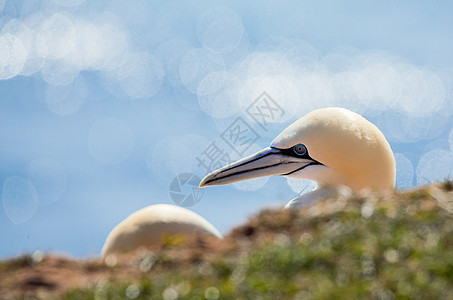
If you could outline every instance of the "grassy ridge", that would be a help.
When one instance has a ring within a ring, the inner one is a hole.
[[[161,248],[121,260],[107,266],[96,264],[105,273],[101,280],[94,281],[90,287],[66,290],[56,296],[63,299],[296,299],[453,299],[453,195],[451,184],[447,182],[440,186],[433,186],[409,192],[386,195],[348,196],[342,195],[316,203],[296,211],[282,210],[264,210],[250,220],[248,224],[235,229],[223,242],[199,239],[187,241],[169,238]],[[121,278],[117,274],[128,274]]]

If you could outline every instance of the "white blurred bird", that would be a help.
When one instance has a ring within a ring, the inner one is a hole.
[[[308,179],[317,181],[319,185],[332,187],[345,186],[357,191],[367,188],[382,191],[394,189],[396,168],[393,154],[389,144],[380,130],[373,124],[358,114],[343,108],[327,108],[316,110],[304,116],[289,126],[272,142],[270,146],[254,154],[208,174],[200,183],[199,187],[228,184],[248,179],[266,176],[277,175],[300,179]],[[290,201],[286,207],[296,207],[320,198],[327,197],[332,193],[332,188],[322,187],[312,192],[305,194]]]
[[[104,259],[111,254],[118,254],[130,252],[142,247],[147,247],[161,244],[163,238],[167,235],[183,235],[188,236],[196,234],[202,234],[222,238],[222,234],[212,225],[206,220],[197,214],[184,208],[177,206],[165,204],[159,204],[146,207],[133,213],[115,227],[108,236],[102,249],[101,255]]]

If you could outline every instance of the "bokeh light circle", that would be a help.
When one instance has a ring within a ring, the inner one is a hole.
[[[369,83],[366,78],[359,73],[355,72],[347,71],[349,72],[341,72],[336,74],[332,76],[330,83],[334,93],[336,94],[335,100],[341,107],[349,109],[362,115],[366,110],[368,106],[367,100],[369,97]]]
[[[194,48],[186,41],[182,39],[171,39],[160,44],[156,50],[155,55],[161,60],[163,67],[165,71],[165,76],[166,82],[173,86],[182,86],[181,78],[179,72],[180,63],[186,54]]]
[[[27,54],[20,40],[15,36],[8,33],[0,36],[0,79],[8,79],[18,75],[21,71],[25,63],[27,58]]]
[[[215,7],[217,8],[212,8],[203,13],[198,20],[197,31],[199,40],[203,46],[220,53],[226,53],[230,52],[237,47],[242,37],[244,29],[243,26],[242,21],[238,14],[232,10],[227,8]]]
[[[237,78],[228,72],[222,71],[220,72],[213,72],[206,76],[201,82],[198,88],[198,97],[200,106],[203,111],[215,118],[224,118],[235,114],[238,110],[237,100],[235,91],[237,84]]]
[[[85,79],[80,75],[74,80],[74,81],[67,85],[62,86],[60,85],[53,85],[47,84],[45,92],[45,99],[48,109],[54,113],[60,115],[68,115],[76,113],[84,104],[86,100],[88,93],[88,87]]]
[[[68,14],[56,13],[48,18],[42,25],[38,33],[37,46],[37,51],[40,56],[49,59],[64,59],[75,53],[76,45],[75,43],[76,39],[76,33],[72,18]]]
[[[413,179],[414,175],[414,168],[412,162],[404,155],[400,153],[396,153],[394,154],[396,165],[396,187],[399,188],[406,188],[412,186]]]
[[[197,93],[198,87],[203,79],[209,74],[213,72],[225,71],[225,64],[221,56],[211,50],[204,48],[198,48],[190,51],[185,55],[181,62],[180,67],[180,73],[181,79],[184,85],[193,93]]]
[[[318,185],[316,181],[310,180],[304,180],[287,177],[287,183],[290,187],[292,191],[300,195],[311,192],[318,188]]]
[[[13,224],[19,224],[24,223],[32,217],[36,211],[38,203],[36,192],[32,184],[23,178],[18,176],[10,176],[5,179],[3,184],[2,197],[3,206],[7,216]]]
[[[149,173],[157,182],[163,186],[167,186],[177,176],[184,173],[190,173],[202,178],[207,172],[196,158],[204,159],[202,153],[209,146],[209,141],[201,136],[190,134],[189,135],[175,136],[169,136],[159,141],[150,148],[146,158],[146,163]],[[207,165],[209,162],[205,161]]]
[[[271,117],[266,118],[266,122],[275,123],[283,123],[292,119],[297,114],[300,102],[300,97],[299,90],[295,81],[288,77],[283,75],[279,76],[255,76],[242,83],[239,88],[237,97],[240,108],[245,111],[250,107],[252,112],[258,109],[264,114]],[[264,92],[267,96],[262,97]]]
[[[401,75],[393,64],[386,63],[375,63],[364,67],[360,72],[363,77],[370,83],[369,87],[369,98],[367,102],[371,108],[381,110],[391,108],[398,103],[402,93],[403,85]]]
[[[422,156],[420,160],[416,170],[417,180],[417,184],[420,185],[453,178],[453,153],[448,151],[442,150],[432,150]]]
[[[28,172],[28,179],[35,189],[39,205],[47,205],[57,201],[61,198],[66,188],[67,179],[65,170],[61,164],[56,161],[49,159],[44,158],[31,161]]]
[[[79,74],[79,70],[73,65],[63,61],[51,60],[47,60],[41,69],[41,75],[44,80],[48,83],[52,85],[68,85],[72,83]]]
[[[84,0],[53,0],[51,1],[57,5],[65,7],[73,7],[78,6],[84,3],[86,1]]]
[[[380,118],[384,123],[386,133],[386,137],[392,142],[413,143],[417,142],[427,137],[431,125],[431,121],[429,117],[419,117],[410,115],[406,113],[402,113],[394,110],[388,110],[382,114]]]
[[[403,83],[403,89],[397,105],[407,114],[420,117],[425,116],[429,116],[438,111],[442,107],[447,95],[446,87],[440,77],[431,72],[420,70],[416,70],[404,76]]]
[[[147,98],[151,97],[157,93],[162,85],[164,75],[164,71],[161,61],[154,55],[147,52],[139,52],[137,53],[131,53],[126,60],[116,72],[116,75],[120,85],[125,92],[132,98]]]

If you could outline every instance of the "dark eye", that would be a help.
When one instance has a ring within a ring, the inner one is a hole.
[[[302,144],[298,144],[293,147],[293,151],[298,155],[304,155],[308,152],[307,151],[306,147]]]

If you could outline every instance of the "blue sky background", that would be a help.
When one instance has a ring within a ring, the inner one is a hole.
[[[222,134],[239,116],[260,136],[244,155],[269,145],[273,138],[290,123],[313,109],[330,106],[347,107],[362,114],[377,125],[388,138],[397,159],[397,185],[401,188],[417,185],[451,176],[453,168],[453,3],[449,1],[249,1],[166,1],[2,0],[0,4],[0,192],[0,258],[38,250],[62,252],[77,256],[98,254],[110,229],[132,212],[151,204],[172,203],[169,192],[170,183],[179,173],[190,172],[202,177],[208,172],[196,163],[206,148],[213,142],[233,159],[240,158],[221,138]],[[263,207],[283,205],[300,192],[313,186],[310,182],[289,181],[280,176],[232,185],[206,188],[200,202],[190,208],[204,217],[224,233]],[[264,91],[285,111],[284,116],[273,119],[263,129],[245,111]]]

